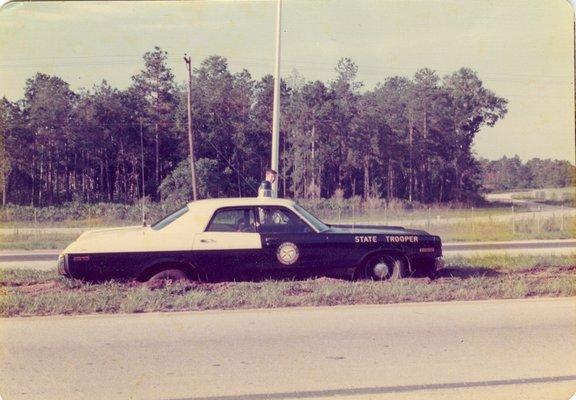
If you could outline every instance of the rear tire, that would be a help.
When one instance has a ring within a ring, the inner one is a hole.
[[[380,281],[385,280],[397,280],[408,276],[408,267],[406,262],[402,257],[383,254],[377,254],[366,261],[363,267],[362,266],[360,277],[364,279]]]
[[[189,279],[185,271],[178,269],[167,269],[158,272],[150,277],[149,281],[153,282],[160,281],[173,281],[184,280]]]

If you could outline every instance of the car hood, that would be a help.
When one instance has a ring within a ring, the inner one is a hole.
[[[71,243],[64,251],[64,253],[81,253],[95,251],[108,251],[113,252],[132,247],[136,244],[142,242],[150,228],[142,226],[128,226],[130,227],[110,228],[93,230],[87,231],[80,235],[77,240]]]
[[[364,225],[329,225],[329,230],[325,233],[344,234],[376,234],[399,235],[431,235],[425,231],[419,230],[407,229],[403,227],[393,226]]]
[[[141,226],[128,226],[126,227],[120,227],[100,229],[86,231],[79,236],[77,240],[94,239],[99,238],[110,235],[114,235],[116,237],[120,237],[128,235],[132,235],[136,233],[141,233],[150,228]]]

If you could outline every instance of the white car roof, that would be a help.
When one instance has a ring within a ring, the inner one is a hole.
[[[293,200],[264,197],[247,197],[245,198],[229,198],[205,199],[189,202],[187,206],[190,212],[167,227],[169,231],[174,231],[184,229],[188,232],[203,232],[213,214],[216,210],[223,207],[262,206],[284,206],[293,210],[295,202]]]
[[[212,210],[223,207],[246,206],[254,205],[255,206],[293,206],[295,201],[288,199],[284,199],[265,197],[244,197],[242,198],[227,198],[205,199],[189,202],[187,205],[190,209],[201,210],[199,209]]]

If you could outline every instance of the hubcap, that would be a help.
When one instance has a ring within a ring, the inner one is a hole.
[[[373,273],[376,278],[381,279],[386,279],[389,275],[389,267],[387,263],[382,260],[380,261],[374,265],[373,269]]]

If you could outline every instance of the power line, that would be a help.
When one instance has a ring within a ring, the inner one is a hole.
[[[59,67],[81,65],[90,65],[94,66],[103,65],[129,65],[142,61],[142,56],[134,55],[117,55],[113,56],[103,55],[89,55],[87,56],[55,57],[33,58],[40,60],[62,59],[103,58],[127,58],[124,60],[111,60],[107,59],[87,62],[83,61],[72,61],[55,63],[51,62],[27,64],[14,63],[9,62],[20,59],[7,60],[9,63],[0,63],[0,69],[9,68],[33,68],[45,66],[55,66]],[[483,71],[471,68],[480,75],[489,75],[546,79],[565,79],[565,77],[560,75],[526,74],[518,73]],[[358,66],[360,71],[367,69],[381,71],[398,71],[409,72],[423,68],[422,66],[390,67],[363,64]],[[291,60],[287,59],[282,63],[294,66],[318,66],[334,68],[337,64],[324,61],[310,60]],[[249,64],[272,66],[272,62],[267,58],[232,56],[234,57],[227,58],[228,62],[239,60]],[[451,73],[456,71],[430,68],[434,71],[441,73]],[[167,60],[174,62],[180,61],[180,57],[167,57]]]
[[[244,176],[240,171],[231,164],[227,157],[225,157],[211,141],[206,137],[202,138],[202,139],[209,143],[212,148],[216,151],[217,155],[225,161],[244,181],[251,189],[256,191],[256,189]]]

